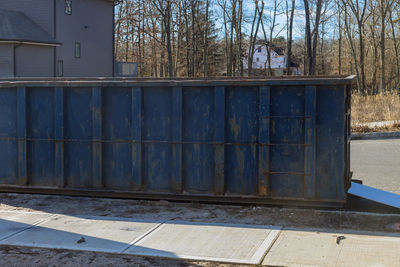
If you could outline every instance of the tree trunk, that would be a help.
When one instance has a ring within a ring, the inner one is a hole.
[[[338,74],[341,75],[342,73],[342,33],[341,16],[341,8],[339,2],[340,1],[337,1],[338,19],[338,57]]]
[[[360,75],[358,66],[357,59],[354,42],[353,41],[353,36],[351,35],[351,31],[352,32],[350,28],[349,17],[346,4],[344,6],[344,13],[345,19],[344,17],[345,27],[345,32],[348,38],[352,53],[351,54],[354,62],[357,78],[358,92],[361,93],[361,86]]]
[[[234,30],[236,22],[236,0],[232,3],[232,11],[231,16],[232,18],[230,28],[230,35],[229,54],[229,62],[228,66],[229,66],[228,72],[228,76],[233,76],[234,69],[233,68],[233,64],[234,58],[233,60],[234,55],[233,44],[233,38]]]
[[[164,77],[165,53],[165,32],[164,28],[165,23],[163,21],[161,24],[161,46],[160,63],[160,67],[159,69],[160,73],[160,77]]]
[[[268,75],[271,76],[273,75],[271,65],[271,50],[273,46],[273,34],[275,26],[276,19],[277,13],[277,0],[274,0],[274,5],[273,16],[270,29],[269,36],[269,47],[267,51],[268,72]]]
[[[386,26],[385,22],[387,11],[387,4],[385,0],[379,0],[380,20],[381,18],[380,24],[381,22],[380,41],[380,47],[381,63],[381,67],[380,88],[380,92],[384,92],[386,88],[385,79],[385,26]]]
[[[196,41],[195,28],[196,18],[195,14],[197,2],[197,1],[192,0],[194,1],[191,1],[191,15],[192,19],[191,24],[192,42],[191,61],[191,72],[193,77],[197,76],[196,75],[196,67],[195,69],[196,61]]]
[[[226,3],[226,1],[224,1],[223,4],[224,21],[224,25],[225,41],[225,55],[226,71],[226,75],[229,76],[229,54],[228,37],[227,20]]]
[[[204,25],[205,23],[204,34],[204,44],[203,63],[204,67],[203,69],[203,73],[204,77],[206,77],[208,76],[207,69],[208,71],[207,65],[208,47],[208,24],[209,16],[208,18],[209,6],[209,0],[206,0],[206,9],[205,20]]]
[[[186,1],[184,1],[185,5],[183,6],[184,12],[185,26],[185,30],[186,36],[185,34],[186,48],[185,46],[186,54],[186,74],[188,77],[192,76],[191,73],[190,53],[189,46],[190,48],[190,40],[189,38],[190,34],[189,21],[187,9]]]
[[[239,15],[237,31],[238,47],[237,53],[238,63],[238,67],[240,74],[241,77],[243,77],[243,68],[242,49],[242,29],[243,11],[243,0],[239,0],[239,12],[238,17]]]
[[[361,77],[360,82],[361,80],[361,86],[360,86],[362,95],[363,94],[365,94],[366,85],[365,84],[366,77],[365,76],[365,68],[364,49],[363,30],[363,24],[361,23],[358,24],[359,32],[359,38],[360,56],[360,71]]]
[[[288,35],[287,42],[286,61],[286,74],[289,75],[290,75],[290,70],[292,51],[292,38],[293,26],[293,22],[295,7],[295,0],[292,0],[290,16],[289,21]]]
[[[138,13],[138,52],[138,60],[137,67],[138,77],[141,77],[142,75],[142,53],[141,46],[142,36],[141,30],[142,14],[142,7],[143,5],[141,0],[139,0],[138,5],[139,8]]]
[[[319,26],[321,14],[322,4],[322,0],[317,0],[316,6],[317,5],[316,15],[313,33],[313,39],[312,52],[312,56],[311,65],[312,63],[310,75],[315,75],[316,70],[316,66],[317,48],[319,32]]]
[[[170,78],[175,76],[174,75],[173,62],[172,56],[172,52],[171,33],[171,0],[167,0],[166,13],[165,23],[167,43],[168,64],[168,73]]]
[[[119,57],[119,48],[121,36],[121,22],[123,6],[121,4],[121,6],[118,11],[118,19],[116,23],[116,31],[115,50],[115,54],[114,56],[118,61]]]
[[[394,50],[395,54],[396,64],[396,87],[398,90],[400,83],[400,65],[398,49],[397,41],[396,37],[394,24],[393,19],[392,8],[390,8],[389,11],[390,21],[392,33],[393,45]]]
[[[304,74],[308,75],[311,75],[312,73],[312,56],[311,39],[311,35],[310,16],[310,12],[308,2],[308,0],[304,0],[305,17],[306,23],[305,21],[306,35],[305,33],[306,41],[306,46],[307,66],[307,73]]]
[[[262,0],[261,5],[261,10],[258,6],[258,0],[256,0],[255,3],[256,4],[253,22],[252,25],[251,33],[250,38],[250,43],[248,65],[248,76],[252,76],[252,66],[254,58],[255,48],[258,33],[260,24],[262,20],[262,15],[264,8],[264,3]],[[255,32],[253,32],[254,24],[256,20],[257,18],[257,22]],[[258,15],[258,20],[257,17],[257,13]]]

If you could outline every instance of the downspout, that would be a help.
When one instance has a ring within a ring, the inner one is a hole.
[[[56,19],[57,21],[56,4],[56,0],[54,0],[53,5],[53,35],[55,40],[57,40],[57,32],[56,28],[57,26]],[[54,61],[53,65],[54,77],[57,77],[57,46],[54,46]]]
[[[113,78],[115,75],[115,2],[112,3],[113,7],[112,22],[112,74],[111,74]]]
[[[14,45],[13,50],[13,70],[14,78],[18,77],[17,76],[16,58],[16,49],[21,46],[22,46],[23,42],[22,44],[22,41],[18,43],[19,44]]]

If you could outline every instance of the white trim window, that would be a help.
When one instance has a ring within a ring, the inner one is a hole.
[[[79,42],[75,42],[75,58],[81,58],[81,43]]]
[[[57,76],[59,77],[63,77],[64,73],[63,72],[63,60],[58,60],[57,63]]]

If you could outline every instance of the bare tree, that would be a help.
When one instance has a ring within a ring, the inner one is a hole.
[[[322,0],[317,0],[316,5],[316,10],[314,26],[312,38],[313,38],[312,53],[311,70],[310,74],[315,76],[316,68],[317,46],[318,42],[319,31],[319,27],[321,15],[322,5]]]
[[[295,0],[292,0],[291,4],[291,8],[290,15],[289,14],[289,9],[288,0],[286,0],[286,4],[287,24],[287,42],[286,47],[287,45],[286,52],[286,72],[288,76],[290,73],[290,67],[292,60],[292,43],[293,37],[292,39],[293,33],[293,23],[295,7]]]
[[[336,0],[337,9],[338,15],[338,74],[341,75],[342,73],[342,9],[340,5],[340,1]]]
[[[352,19],[353,17],[357,24],[358,33],[359,49],[359,60],[358,65],[356,59],[355,61],[356,65],[356,69],[359,68],[358,74],[361,76],[359,80],[359,90],[361,93],[365,93],[366,86],[365,81],[366,80],[365,75],[365,70],[364,47],[364,25],[366,17],[366,11],[368,3],[367,0],[342,0],[344,7],[346,15],[346,20],[345,18],[347,35],[351,44],[353,44],[354,41],[349,32],[350,28],[349,23],[350,15],[349,11],[350,9]],[[354,46],[354,50],[352,47],[353,56],[356,56],[356,51]]]
[[[393,19],[393,7],[395,7],[394,3],[392,6],[392,8],[389,8],[389,16],[391,28],[392,39],[393,43],[393,47],[395,55],[396,65],[396,87],[399,88],[400,84],[400,64],[399,55],[398,46],[395,29],[395,25]]]
[[[203,69],[203,73],[204,77],[206,77],[208,76],[207,71],[207,65],[208,47],[208,29],[209,11],[209,0],[206,0],[206,10],[204,28],[204,47],[203,60],[203,64],[204,68]]]
[[[276,20],[278,9],[278,7],[280,3],[277,2],[277,0],[274,0],[274,4],[272,17],[270,26],[269,37],[269,42],[267,50],[267,57],[268,71],[268,75],[271,76],[273,75],[271,65],[271,51],[273,43],[273,35],[276,25]],[[265,35],[265,31],[263,27],[264,33]]]
[[[309,2],[308,0],[304,0],[305,18],[305,34],[306,54],[306,60],[305,65],[307,65],[307,73],[304,74],[312,75],[312,68],[313,70],[312,64],[313,60],[312,59],[313,54],[312,51],[311,40],[312,42],[311,33],[311,28],[310,23],[311,25],[310,19],[311,21],[310,13]]]
[[[378,0],[378,3],[380,15],[380,24],[381,28],[380,35],[380,44],[381,64],[381,68],[380,87],[380,91],[383,92],[384,91],[386,87],[385,80],[385,74],[386,76],[385,69],[385,33],[386,21],[385,21],[389,10],[393,2],[390,0]]]
[[[259,6],[259,2],[260,1],[256,0],[254,2],[255,6],[254,13],[251,30],[250,37],[249,45],[248,66],[248,76],[251,76],[252,72],[252,66],[254,57],[256,41],[257,41],[257,36],[264,8],[264,3],[265,2],[261,1],[261,9]]]

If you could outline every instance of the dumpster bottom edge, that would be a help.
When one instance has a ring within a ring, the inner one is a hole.
[[[246,196],[221,196],[199,195],[178,195],[162,193],[136,193],[124,191],[96,190],[80,189],[45,187],[4,186],[0,186],[0,193],[16,193],[37,194],[60,195],[80,196],[89,197],[99,197],[128,199],[145,200],[164,200],[190,202],[203,202],[221,204],[246,204],[269,205],[303,207],[338,208],[342,208],[346,205],[346,200],[318,200],[298,199],[266,198]]]

